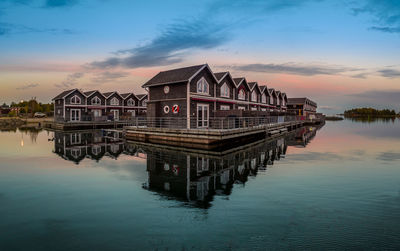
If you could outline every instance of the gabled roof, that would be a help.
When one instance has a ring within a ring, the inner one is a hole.
[[[215,76],[218,81],[220,81],[230,72],[217,72],[219,73],[214,73]]]
[[[101,93],[107,98],[113,94],[115,92],[107,92],[105,93]]]
[[[268,90],[271,96],[273,93],[276,97],[277,95],[275,89],[272,88],[268,89]]]
[[[120,94],[120,95],[123,99],[127,99],[128,97],[132,95],[137,98],[137,96],[133,93],[123,93],[125,94]]]
[[[64,91],[52,99],[53,100],[61,99],[68,95],[70,93],[71,93],[77,89],[71,89],[73,90],[68,90]]]
[[[280,91],[276,91],[276,93],[278,97],[282,97],[281,92]]]
[[[248,82],[248,85],[250,89],[251,92],[257,84],[257,82]]]
[[[114,91],[115,92],[110,92],[102,93],[107,99],[115,93],[116,94],[122,98],[123,99],[124,99],[118,92]]]
[[[262,95],[265,91],[266,89],[267,91],[267,86],[259,86],[259,88]]]
[[[202,70],[205,68],[208,68],[216,82],[218,82],[213,73],[209,67],[208,64],[201,64],[203,65],[199,65],[181,68],[165,71],[160,72],[155,76],[144,84],[142,86],[143,88],[153,86],[167,84],[177,83],[188,82],[194,77]]]
[[[247,87],[247,88],[251,89],[250,88],[245,78],[243,77],[239,77],[241,78],[235,78],[233,79],[236,86],[236,88],[240,86],[240,85],[244,80],[244,82]]]
[[[288,102],[286,103],[291,104],[305,104],[306,102],[307,101],[313,105],[316,106],[318,105],[313,101],[309,99],[304,97],[305,98],[288,98]]]
[[[86,97],[86,95],[78,89],[77,88],[73,89],[64,91],[58,95],[54,98],[52,100],[62,99],[69,95],[70,94],[75,91],[79,91],[82,95]]]
[[[139,94],[137,95],[136,95],[139,100],[141,100],[146,97],[147,97],[147,94]]]
[[[93,91],[88,91],[83,93],[87,96],[85,97],[90,97],[92,95],[97,92],[98,93],[104,97],[105,97],[100,91],[96,90],[91,90]]]

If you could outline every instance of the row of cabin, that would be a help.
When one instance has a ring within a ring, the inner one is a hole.
[[[215,117],[238,116],[261,116],[274,114],[279,115],[286,114],[287,108],[287,97],[285,93],[254,82],[249,82],[243,77],[237,78],[233,78],[229,72],[225,72],[213,73],[207,64],[194,66],[164,71],[159,73],[144,84],[142,87],[148,89],[148,96],[147,117],[175,117],[186,118],[188,128],[195,127],[208,127],[209,118]],[[242,111],[255,111],[245,113]]]
[[[146,114],[147,99],[147,94],[140,94],[128,93],[120,94],[116,91],[103,93],[97,90],[84,92],[78,89],[73,89],[62,92],[53,99],[54,103],[54,117],[55,121],[64,122],[98,121],[115,121],[132,119],[132,117],[143,116]]]

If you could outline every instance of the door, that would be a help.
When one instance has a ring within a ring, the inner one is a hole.
[[[96,110],[93,110],[94,117],[97,118],[102,116],[102,110],[98,109],[94,109]]]
[[[197,114],[198,128],[205,128],[209,126],[209,105],[207,104],[197,104]]]
[[[73,121],[80,121],[81,114],[81,110],[79,109],[71,109],[70,120]]]
[[[111,110],[111,111],[113,115],[114,121],[119,121],[119,110]]]

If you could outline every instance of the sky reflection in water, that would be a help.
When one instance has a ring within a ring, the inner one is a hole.
[[[0,249],[68,250],[73,249],[121,250],[166,248],[173,249],[249,249],[253,248],[266,249],[344,249],[394,249],[400,246],[400,181],[400,159],[399,122],[389,123],[382,122],[362,123],[346,121],[329,122],[319,130],[310,128],[277,140],[258,142],[219,156],[214,154],[171,150],[139,144],[125,144],[119,140],[105,139],[100,135],[84,133],[80,136],[42,131],[36,134],[18,132],[0,132]]]

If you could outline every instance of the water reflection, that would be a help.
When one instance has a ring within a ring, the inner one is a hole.
[[[148,176],[147,181],[143,181],[143,188],[168,198],[178,200],[193,206],[204,208],[208,208],[214,196],[226,196],[231,194],[234,184],[245,184],[251,176],[255,176],[260,172],[264,172],[278,161],[285,157],[288,146],[304,147],[315,137],[318,127],[305,127],[279,138],[263,140],[220,152],[207,151],[164,146],[137,142],[125,142],[117,132],[107,133],[103,131],[87,131],[66,133],[62,132],[54,132],[54,152],[61,157],[78,164],[85,158],[99,161],[105,156],[116,159],[122,154],[146,159]]]

